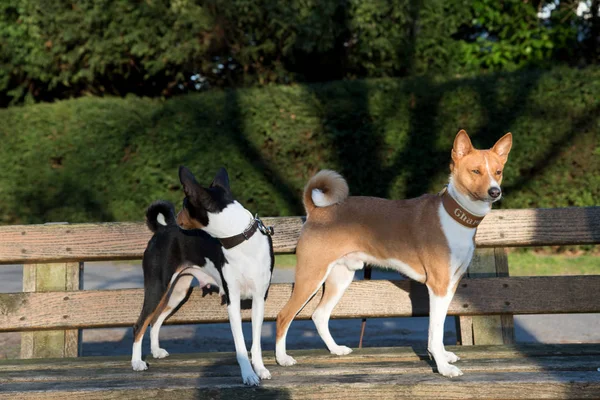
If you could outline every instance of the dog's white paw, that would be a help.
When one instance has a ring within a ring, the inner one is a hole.
[[[261,380],[267,380],[271,379],[271,375],[269,371],[264,367],[260,368],[255,368],[255,371],[258,376]]]
[[[165,349],[159,348],[156,350],[152,350],[152,354],[155,359],[161,359],[169,356],[169,354]]]
[[[292,357],[286,354],[283,356],[277,356],[276,359],[278,364],[282,366],[291,366],[296,364],[297,363],[295,359]]]
[[[254,371],[250,370],[252,371],[245,374],[243,372],[242,375],[243,383],[250,386],[258,386],[260,382],[259,378]]]
[[[461,359],[460,358],[455,354],[452,352],[445,351],[444,355],[448,363],[453,363]]]
[[[143,371],[148,369],[148,364],[142,360],[132,360],[131,364],[134,371]]]
[[[441,375],[451,378],[463,375],[463,373],[458,367],[448,364],[442,366],[438,366],[438,370]]]
[[[340,356],[351,354],[353,350],[350,348],[346,346],[338,346],[330,350],[331,354],[332,354]]]

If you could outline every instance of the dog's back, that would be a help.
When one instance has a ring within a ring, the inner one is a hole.
[[[218,240],[202,230],[183,230],[176,223],[174,208],[171,203],[164,201],[157,201],[150,205],[146,214],[146,222],[149,229],[155,233],[150,240],[143,256],[143,267],[145,283],[159,283],[163,293],[177,269],[185,265],[191,265],[204,266],[207,258],[219,269],[223,266],[225,260],[223,255],[222,248]]]
[[[225,261],[220,243],[210,235],[201,230],[183,230],[176,223],[174,208],[170,202],[162,201],[156,201],[149,206],[146,213],[146,223],[149,229],[154,232],[144,253],[142,263],[144,278],[144,304],[140,320],[134,327],[134,332],[142,325],[145,318],[154,312],[167,290],[174,274],[183,267],[195,265],[201,267],[205,266],[208,259],[220,273]]]
[[[228,295],[226,288],[222,288],[222,270],[225,260],[220,243],[204,231],[198,230],[184,230],[177,226],[173,204],[165,201],[157,201],[150,205],[146,213],[146,224],[154,234],[149,241],[143,257],[144,289],[144,300],[141,313],[133,328],[134,338],[132,361],[133,369],[139,371],[147,369],[147,365],[141,358],[141,340],[148,325],[152,325],[151,338],[154,358],[163,358],[169,354],[158,346],[158,330],[166,318],[187,301],[193,277],[197,279],[201,286],[215,284],[221,288],[227,299]]]

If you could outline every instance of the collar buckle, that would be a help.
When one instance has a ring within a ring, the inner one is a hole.
[[[265,226],[261,219],[257,216],[259,215],[257,213],[254,218],[258,225],[258,229],[265,235],[269,236],[273,236],[274,232],[274,228],[271,226]]]

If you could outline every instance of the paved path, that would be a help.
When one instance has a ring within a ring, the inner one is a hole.
[[[516,337],[518,342],[568,343],[587,342],[600,342],[600,314],[579,314],[575,315],[551,315],[515,316]],[[234,347],[229,324],[166,326],[161,330],[161,342],[166,349],[173,353],[192,352],[233,351]],[[367,324],[364,345],[371,346],[425,345],[427,338],[428,318],[402,318],[370,319]],[[86,263],[84,277],[84,289],[143,288],[141,264]],[[83,355],[130,355],[132,339],[132,328],[88,329],[83,331]],[[294,321],[288,335],[288,346],[292,349],[325,348],[311,321]],[[356,348],[360,332],[360,320],[332,320],[330,326],[333,337],[341,344]],[[18,266],[0,266],[0,292],[17,292],[22,290],[22,268]],[[15,357],[18,353],[20,333],[0,333],[0,358]],[[274,350],[275,326],[272,321],[263,326],[263,350]],[[283,269],[275,268],[273,283],[293,282],[293,269]],[[454,318],[449,316],[445,325],[445,342],[452,345],[456,340]],[[398,274],[375,270],[373,279],[398,279]],[[249,349],[251,336],[250,323],[244,323],[244,332]],[[147,334],[144,343],[144,354],[149,353],[149,340]]]

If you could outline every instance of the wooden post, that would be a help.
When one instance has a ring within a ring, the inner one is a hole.
[[[23,292],[40,292],[82,290],[83,279],[80,279],[83,268],[83,262],[72,262],[68,263],[32,264],[23,266]],[[21,358],[53,358],[76,357],[80,354],[81,340],[80,330],[76,329],[58,330],[32,332],[22,332],[21,337]]]
[[[457,335],[459,344],[466,345],[512,344],[515,342],[514,333],[514,321],[512,315],[494,315],[490,316],[483,316],[461,317],[457,317]],[[505,248],[491,248],[489,249],[477,249],[467,271],[467,277],[505,277],[509,276],[507,254]]]

